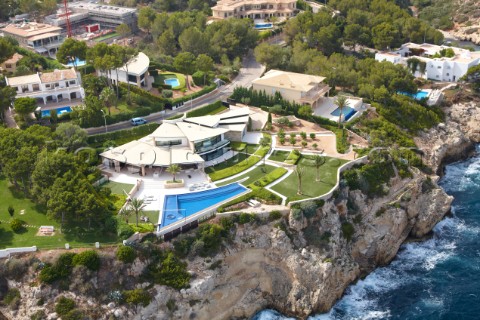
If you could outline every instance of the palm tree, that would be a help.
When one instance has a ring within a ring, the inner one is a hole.
[[[139,215],[143,210],[145,208],[146,204],[145,204],[143,199],[133,198],[132,198],[129,204],[129,208],[128,209],[132,211],[135,214],[136,218],[136,224],[138,228],[138,223]]]
[[[260,146],[263,148],[269,147],[270,145],[270,140],[268,138],[264,137],[262,137],[259,142]],[[266,156],[266,154],[263,158],[264,162],[263,160],[263,166],[265,166]]]
[[[172,164],[165,170],[169,173],[173,175],[173,182],[176,182],[176,176],[181,170],[180,166],[177,164]]]
[[[126,223],[128,223],[129,218],[133,212],[130,210],[129,206],[125,206],[123,207],[122,207],[118,214],[119,215],[124,218]]]
[[[112,105],[112,103],[113,99],[114,101],[115,93],[111,87],[104,87],[104,88],[100,94],[99,99],[100,97],[100,101],[104,103],[108,110],[109,114],[110,115],[111,115],[111,111],[110,109]]]
[[[317,155],[314,156],[314,165],[316,169],[316,181],[320,181],[319,173],[319,169],[325,162],[325,158],[317,154]]]
[[[342,114],[343,116],[343,108],[347,107],[348,105],[347,97],[342,95],[343,96],[338,96],[335,102],[335,103],[338,107],[340,110],[340,112],[338,122],[338,126],[340,129]]]
[[[305,170],[303,167],[297,166],[294,172],[297,176],[298,180],[298,187],[297,194],[300,195],[302,194],[302,179],[304,175],[305,171]]]

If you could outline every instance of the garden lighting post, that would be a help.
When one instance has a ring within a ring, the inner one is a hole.
[[[99,110],[101,111],[104,118],[105,128],[105,129],[106,134],[108,130],[107,130],[106,115],[103,109]]]

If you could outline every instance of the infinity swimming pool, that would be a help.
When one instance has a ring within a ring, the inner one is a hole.
[[[180,86],[179,80],[176,78],[169,78],[164,80],[164,83],[171,86],[172,88]]]
[[[258,23],[256,24],[255,25],[255,29],[268,29],[273,27],[273,24],[271,23]]]
[[[72,110],[70,106],[60,107],[62,108],[53,109],[57,111],[57,116],[62,115],[62,114],[71,112]],[[50,110],[42,110],[41,113],[42,117],[45,117],[50,116]]]
[[[344,121],[348,121],[356,112],[353,108],[347,106],[343,108],[342,113],[344,117]],[[340,116],[340,108],[338,108],[331,112],[332,117],[333,116]]]
[[[226,186],[208,190],[190,193],[174,195],[166,195],[164,201],[161,227],[164,227],[181,220],[192,215],[242,193],[248,189],[238,183],[234,183]]]
[[[405,92],[400,91],[397,93],[404,95],[409,96],[415,99],[416,100],[421,100],[425,98],[428,98],[430,92],[421,90],[414,94],[413,94]]]

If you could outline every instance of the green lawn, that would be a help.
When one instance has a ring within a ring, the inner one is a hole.
[[[280,162],[284,162],[287,158],[290,153],[290,151],[274,150],[268,159],[269,160]]]
[[[115,32],[108,34],[94,39],[95,42],[100,42],[104,40],[109,39],[114,37],[119,36],[119,34]]]
[[[244,153],[239,153],[233,157],[216,165],[205,168],[205,172],[208,174],[217,171],[230,167],[248,158],[248,155]]]
[[[164,80],[166,79],[177,78],[179,81],[179,86],[173,87],[171,88],[174,90],[178,90],[186,87],[186,80],[184,75],[179,73],[167,72],[163,72],[165,73],[160,73],[156,76],[154,76],[154,83],[163,85],[165,84]]]
[[[134,185],[132,184],[119,183],[111,181],[108,182],[102,185],[102,187],[106,187],[111,189],[113,194],[118,194],[122,195],[126,194],[122,191],[124,191],[127,193],[132,189]]]
[[[111,243],[116,242],[116,237],[110,237],[102,233],[66,234],[60,233],[58,223],[50,219],[46,216],[45,209],[38,206],[30,200],[24,197],[23,193],[18,191],[9,185],[8,181],[4,177],[0,177],[0,248],[31,246],[35,245],[39,248],[61,248],[68,242],[73,247],[86,247],[93,246],[96,241],[103,243]],[[33,227],[26,227],[23,232],[17,234],[12,231],[9,224],[11,218],[7,210],[10,204],[15,210],[14,217]],[[54,236],[37,236],[38,228],[43,225],[55,227],[56,231]],[[20,216],[20,210],[25,210],[25,214]]]
[[[147,223],[144,222],[140,220],[139,221],[139,225],[142,224],[156,224],[158,223],[159,215],[159,211],[157,210],[155,211],[143,211],[139,216],[139,220],[140,218],[141,216],[145,216],[149,218],[149,222]],[[131,224],[136,224],[136,216],[133,214],[129,217],[128,222]]]
[[[316,182],[316,170],[313,164],[313,160],[302,156],[297,165],[304,167],[305,171],[302,181],[302,195],[297,195],[298,183],[298,179],[295,173],[293,173],[281,182],[272,187],[272,189],[287,197],[289,201],[315,197],[325,194],[337,183],[337,171],[339,167],[349,161],[336,158],[326,157],[326,161],[320,168],[320,181]]]
[[[265,168],[262,164],[254,169],[236,178],[218,184],[216,185],[221,186],[238,181],[247,177],[249,178],[240,184],[246,186],[261,178],[263,176],[271,172],[277,168],[277,167],[269,165],[265,165]]]

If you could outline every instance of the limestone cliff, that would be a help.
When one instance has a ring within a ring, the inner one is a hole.
[[[284,313],[303,318],[312,313],[326,311],[339,299],[350,284],[379,266],[387,264],[394,258],[402,243],[408,238],[423,238],[449,211],[452,198],[436,185],[436,177],[427,177],[419,172],[414,172],[413,177],[404,179],[396,177],[390,181],[388,192],[384,197],[371,199],[359,191],[352,191],[343,186],[335,200],[328,201],[309,219],[294,220],[290,217],[283,222],[277,221],[258,225],[248,224],[238,226],[233,239],[220,254],[210,259],[196,258],[189,262],[188,268],[193,276],[190,288],[180,291],[157,285],[150,290],[156,295],[151,304],[144,308],[129,310],[112,304],[99,306],[77,291],[75,300],[86,308],[96,308],[100,319],[234,319],[247,318],[263,308],[272,307]],[[415,142],[425,151],[425,159],[437,173],[445,159],[452,159],[467,152],[474,142],[480,142],[480,106],[472,103],[454,105],[446,110],[447,116],[445,123],[419,135]],[[53,301],[58,292],[45,286],[37,287],[30,284],[34,279],[30,277],[27,282],[21,283],[10,280],[8,286],[20,288],[23,298],[17,310],[13,312],[7,308],[0,308],[8,319],[30,319],[30,315],[40,308],[44,308],[51,319],[57,319],[53,309]],[[144,265],[140,261],[127,271],[112,265],[110,271],[106,270],[92,279],[92,286],[106,286],[111,272],[139,275]],[[45,299],[45,306],[39,307],[36,303],[39,296]],[[211,270],[212,263],[218,261],[219,267]]]

